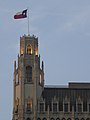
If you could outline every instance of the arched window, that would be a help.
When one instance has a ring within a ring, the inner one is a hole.
[[[62,118],[62,120],[67,120],[64,118]]]
[[[27,82],[31,82],[32,80],[32,67],[31,66],[27,66],[26,69],[26,78]]]
[[[79,118],[75,118],[75,120],[79,120]]]
[[[39,118],[37,118],[37,120],[42,120]]]
[[[41,119],[44,120],[48,120],[45,118]]]
[[[71,118],[66,119],[69,120],[71,120]]]
[[[32,46],[30,45],[28,45],[26,49],[26,54],[31,55],[32,53]]]
[[[88,120],[90,120],[90,118],[85,119]]]
[[[81,118],[81,120],[86,120],[83,118]]]
[[[53,118],[49,119],[52,120],[56,120]]]
[[[27,110],[26,108],[27,112],[31,112],[32,110],[32,100],[28,100],[27,105]]]
[[[60,118],[56,118],[56,120],[60,120]]]
[[[29,118],[25,119],[28,120],[32,120]]]

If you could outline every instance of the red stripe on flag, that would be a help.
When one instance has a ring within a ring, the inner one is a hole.
[[[27,10],[28,9],[24,10],[21,12],[16,13],[16,15],[14,15],[14,19],[19,19],[28,17],[27,16]]]

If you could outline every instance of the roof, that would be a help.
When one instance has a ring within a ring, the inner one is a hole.
[[[57,99],[62,102],[67,96],[67,99],[71,99],[69,100],[72,101],[73,104],[74,102],[75,101],[80,97],[82,101],[87,101],[87,99],[90,99],[90,88],[71,88],[73,87],[64,88],[54,87],[56,88],[52,87],[44,87],[44,91],[42,93],[43,100],[44,98],[46,102],[51,102],[56,96],[56,100]]]

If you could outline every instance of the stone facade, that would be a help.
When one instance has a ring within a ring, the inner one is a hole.
[[[90,83],[69,83],[69,85],[67,86],[45,86],[44,83],[44,65],[43,60],[40,68],[40,55],[38,55],[38,37],[37,39],[34,35],[32,36],[27,35],[29,36],[23,35],[25,36],[20,37],[20,52],[18,56],[18,60],[17,65],[15,60],[14,65],[14,75],[13,86],[14,90],[13,101],[13,120],[90,120]]]

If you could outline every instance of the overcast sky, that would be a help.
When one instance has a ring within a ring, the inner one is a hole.
[[[45,84],[54,85],[67,85],[69,81],[70,82],[90,82],[90,0],[21,0],[0,0],[0,120],[11,120],[12,118],[13,100],[13,67],[14,60],[17,60],[17,56],[19,52],[19,44],[20,36],[21,36],[28,33],[27,24],[27,19],[19,20],[14,20],[13,17],[15,13],[23,10],[29,7],[29,11],[30,35],[34,35],[38,37],[39,41],[39,52],[41,56],[41,60],[43,60],[45,65]]]

